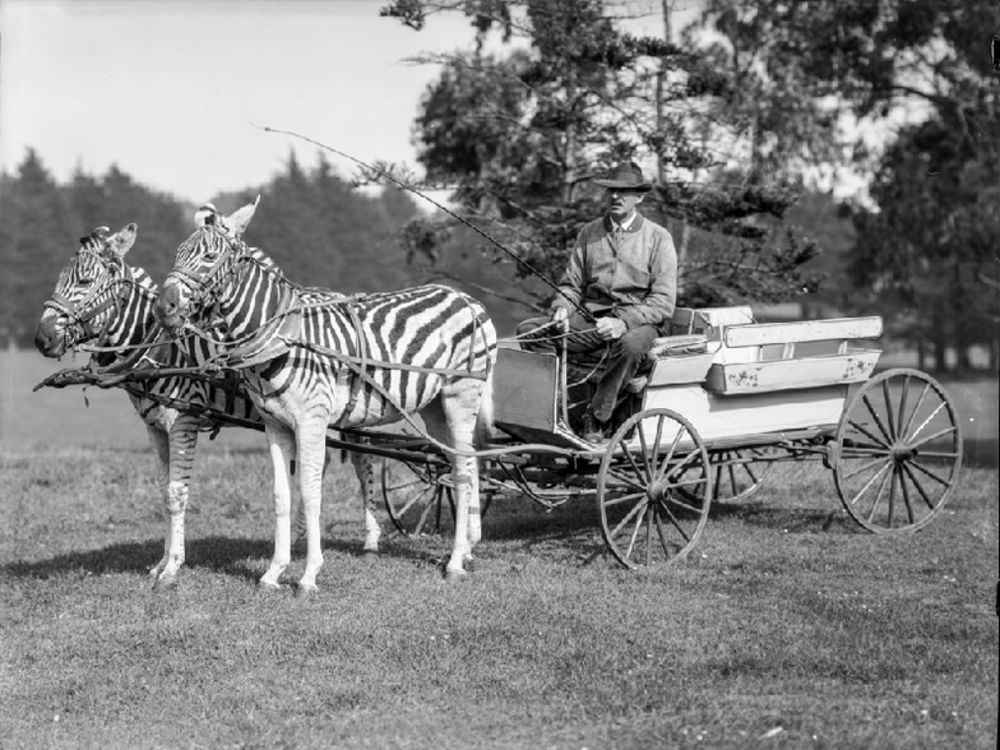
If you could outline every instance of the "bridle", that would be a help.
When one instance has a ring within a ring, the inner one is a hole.
[[[213,223],[209,223],[202,228],[216,233],[222,240],[222,247],[216,259],[200,274],[181,268],[173,268],[166,279],[176,282],[184,287],[188,294],[188,299],[181,317],[184,325],[191,326],[190,320],[193,311],[208,310],[216,304],[226,289],[227,279],[240,263],[246,262],[255,264],[270,273],[273,269],[251,254],[247,245],[240,238],[229,235],[226,230]]]
[[[114,261],[98,252],[88,249],[81,249],[80,252],[90,254],[110,278],[106,283],[92,286],[83,297],[75,302],[57,290],[43,305],[43,309],[50,309],[69,321],[66,327],[66,339],[72,338],[73,346],[103,336],[118,316],[120,305],[128,299],[128,293],[118,293],[116,287],[124,286],[132,289],[141,288],[125,271],[126,267],[122,259],[117,259],[116,267],[111,265]],[[115,314],[106,316],[103,325],[96,327],[94,321],[111,309]],[[70,331],[74,334],[71,338]]]

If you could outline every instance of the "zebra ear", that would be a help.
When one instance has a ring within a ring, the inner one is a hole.
[[[120,257],[123,257],[134,244],[137,234],[138,227],[136,223],[132,222],[107,239],[107,247],[109,248]]]
[[[220,213],[213,204],[209,202],[204,204],[197,209],[194,216],[194,221],[197,226],[202,227],[214,224]]]
[[[246,205],[238,209],[228,216],[225,220],[226,225],[234,235],[239,236],[244,233],[254,215],[261,196],[258,195],[254,202]]]

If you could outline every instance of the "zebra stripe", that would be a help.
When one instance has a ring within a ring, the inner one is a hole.
[[[103,349],[119,350],[94,354],[97,365],[106,368],[129,362],[132,348],[147,342],[151,333],[160,330],[152,310],[159,290],[145,270],[125,263],[124,256],[134,243],[138,227],[132,223],[113,235],[104,226],[81,238],[79,250],[60,271],[52,296],[44,305],[35,338],[36,347],[46,357],[60,357],[68,350],[90,341]],[[124,385],[134,409],[145,424],[159,464],[163,497],[169,519],[164,545],[164,555],[150,573],[157,585],[172,585],[184,560],[184,521],[199,432],[239,424],[244,426],[263,425],[262,418],[234,376],[216,382],[180,375],[172,375]],[[206,361],[217,353],[204,341],[190,337],[150,349],[142,358],[142,367],[181,368]],[[368,457],[358,453],[360,463],[355,466],[358,476],[371,473]],[[372,487],[365,486],[366,516],[373,512],[374,496]],[[372,545],[370,533],[365,548]]]
[[[298,586],[303,593],[313,589],[322,561],[318,523],[321,495],[316,472],[318,440],[329,426],[348,427],[384,424],[405,415],[421,414],[431,437],[449,446],[454,477],[470,476],[470,482],[457,487],[455,536],[448,574],[460,575],[480,534],[478,513],[469,514],[470,505],[478,506],[478,476],[472,443],[481,409],[490,414],[489,380],[496,358],[496,331],[484,307],[470,296],[439,284],[331,300],[310,300],[271,263],[256,257],[240,237],[257,209],[255,202],[226,217],[214,213],[177,249],[174,266],[163,285],[155,312],[168,329],[221,330],[220,347],[228,352],[227,364],[240,370],[248,393],[264,416],[272,457],[296,448],[301,470],[299,480],[307,517],[307,563]],[[285,462],[275,461],[276,528],[274,557],[260,583],[274,586],[289,561]],[[274,320],[295,315],[295,334],[287,337],[276,334]],[[247,352],[272,351],[271,362],[246,361]],[[259,334],[247,344],[247,335]]]

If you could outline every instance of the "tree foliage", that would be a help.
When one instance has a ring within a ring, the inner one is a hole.
[[[0,174],[0,339],[28,345],[45,301],[51,294],[58,270],[79,246],[78,238],[102,224],[117,229],[134,220],[139,226],[139,238],[128,259],[147,270],[155,280],[162,280],[172,265],[175,247],[192,232],[194,207],[145,187],[115,166],[99,177],[77,170],[67,185],[58,184],[32,149],[13,174]],[[262,194],[259,210],[246,239],[270,252],[292,280],[345,292],[386,290],[406,286],[418,279],[413,271],[398,261],[397,232],[417,211],[410,197],[393,188],[369,197],[358,192],[350,182],[338,176],[321,157],[313,170],[303,169],[291,155],[284,170],[265,185],[212,198],[219,208],[229,210]]]
[[[693,304],[778,300],[801,293],[815,284],[801,270],[816,248],[780,227],[780,218],[797,194],[797,183],[783,174],[771,179],[719,154],[721,141],[739,141],[741,121],[718,103],[733,95],[733,83],[717,58],[698,49],[690,39],[683,47],[667,38],[639,37],[624,32],[602,0],[489,0],[462,2],[405,1],[388,4],[382,11],[419,30],[432,13],[448,10],[465,12],[474,28],[478,44],[468,52],[422,59],[443,64],[442,72],[426,91],[414,126],[418,157],[430,183],[449,187],[463,219],[489,233],[497,243],[479,243],[487,258],[509,265],[516,276],[525,277],[527,267],[508,258],[499,244],[551,278],[563,267],[579,226],[601,212],[600,196],[589,180],[621,160],[636,159],[658,182],[645,205],[648,214],[675,230],[695,227],[714,238],[681,255],[681,300]],[[440,222],[437,227],[412,229],[410,235],[437,254],[448,221],[431,218],[420,223]],[[490,29],[498,29],[504,38],[525,41],[499,55],[486,53],[482,43]]]

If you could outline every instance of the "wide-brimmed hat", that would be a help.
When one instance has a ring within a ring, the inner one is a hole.
[[[652,187],[651,183],[645,181],[640,167],[635,162],[623,162],[615,167],[615,169],[603,178],[593,179],[594,183],[603,187],[613,189],[624,189],[642,191],[649,191]]]

